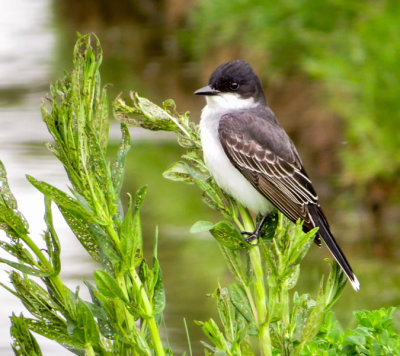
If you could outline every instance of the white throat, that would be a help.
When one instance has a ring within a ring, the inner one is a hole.
[[[225,111],[247,109],[253,108],[258,105],[252,97],[244,99],[239,94],[235,93],[221,93],[217,95],[206,96],[207,105],[209,110],[215,111],[219,111],[223,110]]]

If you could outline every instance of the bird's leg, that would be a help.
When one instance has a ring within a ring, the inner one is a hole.
[[[241,234],[244,238],[244,235],[249,235],[246,239],[245,237],[245,241],[249,243],[254,240],[259,238],[261,231],[266,221],[269,216],[269,214],[266,214],[262,219],[257,228],[252,232],[250,232],[242,231]]]

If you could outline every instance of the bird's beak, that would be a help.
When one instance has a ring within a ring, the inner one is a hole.
[[[217,95],[221,92],[220,91],[212,88],[208,85],[204,87],[199,89],[194,92],[194,95],[203,95],[208,96],[213,95]]]

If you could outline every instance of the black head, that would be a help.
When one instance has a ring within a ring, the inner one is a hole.
[[[217,95],[221,93],[236,93],[245,99],[252,97],[257,101],[265,102],[265,96],[259,79],[253,70],[250,64],[242,60],[235,60],[223,64],[216,68],[209,80],[208,86],[207,86],[198,90],[193,94],[200,95]]]

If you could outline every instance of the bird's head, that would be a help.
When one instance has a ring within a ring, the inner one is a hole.
[[[195,91],[195,95],[205,95],[208,104],[215,104],[228,108],[233,109],[237,107],[243,108],[266,103],[264,93],[259,79],[248,62],[241,60],[235,60],[223,64],[217,67],[212,74],[210,78],[207,86]]]

